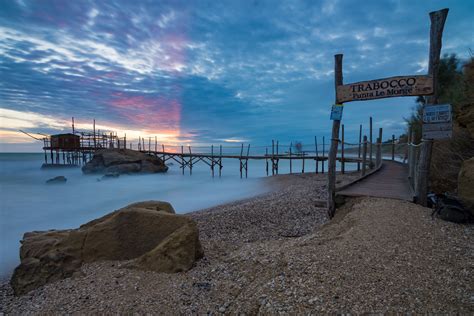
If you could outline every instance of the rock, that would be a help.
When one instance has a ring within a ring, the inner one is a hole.
[[[130,263],[126,267],[144,270],[150,270],[158,272],[166,272],[171,273],[187,271],[193,266],[195,259],[203,256],[203,251],[198,238],[198,230],[196,224],[192,222],[181,227],[174,232],[153,249]]]
[[[46,182],[47,184],[64,183],[67,181],[67,180],[68,179],[63,176],[58,176],[47,180]]]
[[[87,174],[100,173],[117,173],[121,174],[126,173],[150,173],[165,172],[169,169],[160,158],[136,151],[125,149],[105,149],[96,151],[92,159],[84,166],[82,168],[83,173]]]
[[[189,270],[197,259],[203,257],[203,251],[199,241],[197,225],[190,219],[182,215],[176,215],[170,203],[155,201],[147,201],[132,204],[83,225],[77,229],[26,233],[23,238],[20,253],[21,263],[15,270],[10,283],[16,295],[20,295],[45,284],[72,276],[85,263],[103,260],[133,260],[126,267],[170,273]]]
[[[471,213],[474,213],[474,157],[464,161],[458,176],[458,195],[466,206],[471,209]]]
[[[104,175],[103,175],[101,179],[103,179],[118,178],[120,175],[120,173],[116,172],[110,172],[112,173],[107,173]]]

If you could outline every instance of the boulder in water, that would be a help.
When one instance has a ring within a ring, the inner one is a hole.
[[[120,173],[116,172],[110,172],[103,175],[101,179],[105,179],[118,178],[120,175]]]
[[[169,169],[160,158],[140,152],[127,149],[103,149],[97,151],[89,162],[84,166],[82,168],[83,173],[87,174],[100,173],[117,173],[121,174],[128,173],[152,173],[165,172]]]
[[[15,270],[11,280],[12,287],[16,295],[20,295],[48,283],[72,276],[74,272],[78,271],[83,263],[93,262],[103,260],[133,260],[126,267],[139,269],[170,273],[189,270],[197,259],[203,257],[203,251],[199,240],[197,227],[194,221],[182,215],[176,215],[173,208],[169,203],[157,201],[135,203],[83,225],[77,229],[26,233],[23,238],[20,253],[21,263]]]
[[[58,176],[47,180],[46,183],[49,184],[65,183],[67,180],[68,179],[63,176]]]

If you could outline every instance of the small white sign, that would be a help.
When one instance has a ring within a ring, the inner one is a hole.
[[[451,105],[447,104],[441,105],[425,105],[423,112],[423,122],[422,135],[423,139],[448,139],[452,137],[452,116]]]
[[[343,105],[337,104],[336,104],[332,106],[330,119],[333,120],[341,120],[342,118],[343,109]]]
[[[444,105],[427,105],[424,107],[423,116],[423,123],[440,123],[451,122],[451,105],[447,104],[442,104]]]

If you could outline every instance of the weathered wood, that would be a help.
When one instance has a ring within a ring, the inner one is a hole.
[[[341,173],[344,174],[345,172],[344,152],[344,148],[345,146],[344,141],[345,143],[344,134],[344,124],[342,124],[341,131]]]
[[[219,177],[221,177],[222,169],[223,168],[222,163],[222,145],[220,145],[220,151],[219,166]]]
[[[211,145],[211,173],[213,178],[214,176],[214,168],[215,164],[214,155],[214,147],[215,146]]]
[[[388,161],[383,164],[369,173],[363,178],[350,185],[338,190],[337,195],[348,196],[368,196],[389,198],[410,201],[414,199],[408,183],[407,174],[407,169],[406,165],[395,162]]]
[[[363,148],[362,165],[362,175],[363,177],[366,173],[367,159],[367,137],[368,136],[364,135],[363,142]]]
[[[379,128],[379,135],[377,145],[378,146],[377,159],[378,160],[376,164],[377,168],[382,162],[382,142],[383,136],[382,138],[383,132],[383,128]]]
[[[373,167],[373,120],[371,116],[369,119],[369,138],[370,142],[369,147],[370,145],[369,151],[370,149],[369,162],[371,170]]]
[[[292,157],[292,143],[290,143],[289,152],[290,158]],[[292,159],[290,159],[290,170],[290,174],[292,174]]]
[[[330,150],[328,158],[328,186],[327,184],[328,192],[328,214],[331,219],[335,213],[335,198],[336,166],[336,161],[337,151],[339,139],[339,134],[340,120],[333,120],[331,143]],[[343,84],[342,62],[343,56],[342,54],[336,54],[335,57],[335,89],[337,95],[337,88]],[[336,104],[341,104],[336,97]]]
[[[305,171],[305,161],[304,156],[305,154],[303,150],[302,157],[303,155],[302,164],[302,172],[304,175]]]
[[[439,74],[440,54],[442,46],[442,36],[445,23],[449,9],[448,8],[430,13],[431,26],[430,27],[430,46],[428,70],[428,74],[433,77],[433,95],[427,98],[427,104],[438,104],[439,85],[438,78]],[[429,177],[429,172],[433,142],[433,140],[423,140],[421,150],[418,166],[417,175],[416,195],[417,203],[423,206],[427,206],[427,197]]]
[[[359,160],[361,156],[361,147],[362,143],[361,145],[362,139],[362,124],[360,124],[359,133],[358,150],[358,156]],[[360,171],[360,162],[358,162],[357,165],[357,170]]]
[[[322,159],[323,157],[322,164],[322,172],[324,175],[325,169],[325,158],[324,160],[325,154],[325,136],[323,136],[322,153]]]
[[[396,135],[392,134],[391,153],[392,158],[391,159],[393,162],[395,159],[395,136]]]
[[[268,158],[265,158],[266,166],[266,174],[268,177],[269,173],[268,162]],[[268,148],[266,148],[265,151],[265,157],[269,156],[268,155]]]
[[[316,165],[316,173],[319,173],[318,166],[319,168],[318,163],[319,162],[318,155],[318,151],[317,136],[315,136],[315,153],[316,157],[315,161]]]
[[[375,163],[376,168],[380,166],[381,164],[381,139],[379,138],[377,138],[376,143],[377,141],[376,148],[376,165]]]
[[[337,95],[336,102],[339,104],[345,102],[369,100],[393,97],[429,95],[433,93],[433,77],[424,75],[414,75],[412,76],[399,76],[366,81],[351,83],[337,87]]]
[[[98,148],[97,147],[96,138],[96,128],[95,119],[93,119],[93,139],[94,149]]]
[[[181,163],[182,173],[184,176],[184,169],[185,165],[184,158],[184,148],[185,147],[181,146]]]

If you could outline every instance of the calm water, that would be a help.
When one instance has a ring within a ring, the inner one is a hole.
[[[166,174],[135,175],[123,175],[116,179],[98,181],[99,175],[82,175],[80,168],[40,170],[43,159],[43,154],[22,154],[0,153],[0,278],[8,276],[19,262],[19,242],[25,232],[39,230],[75,228],[84,223],[134,202],[146,200],[161,200],[170,202],[178,213],[184,213],[260,194],[266,191],[261,179],[265,174],[265,161],[249,160],[249,179],[239,179],[239,160],[224,160],[222,177],[211,178],[209,167],[201,162],[194,166],[192,177],[187,170],[184,176],[177,165],[172,165]],[[61,174],[68,179],[66,184],[46,185],[45,181]],[[289,172],[289,162],[280,161],[280,174]],[[315,161],[306,161],[305,171],[314,173]],[[293,172],[301,171],[301,162],[293,162]]]
[[[178,213],[184,213],[259,194],[265,192],[265,188],[258,177],[264,175],[264,167],[252,169],[251,179],[240,179],[238,161],[224,161],[223,176],[212,178],[208,166],[201,163],[194,166],[192,176],[187,173],[183,176],[177,165],[171,166],[168,172],[164,174],[138,175],[130,176],[124,175],[117,179],[98,181],[99,175],[83,175],[79,168],[48,170],[40,170],[43,154],[18,154],[0,153],[0,277],[8,276],[19,262],[19,241],[25,231],[74,228],[84,223],[136,201],[151,200],[162,200],[170,202]],[[46,185],[45,180],[62,174],[68,179],[66,184]]]

